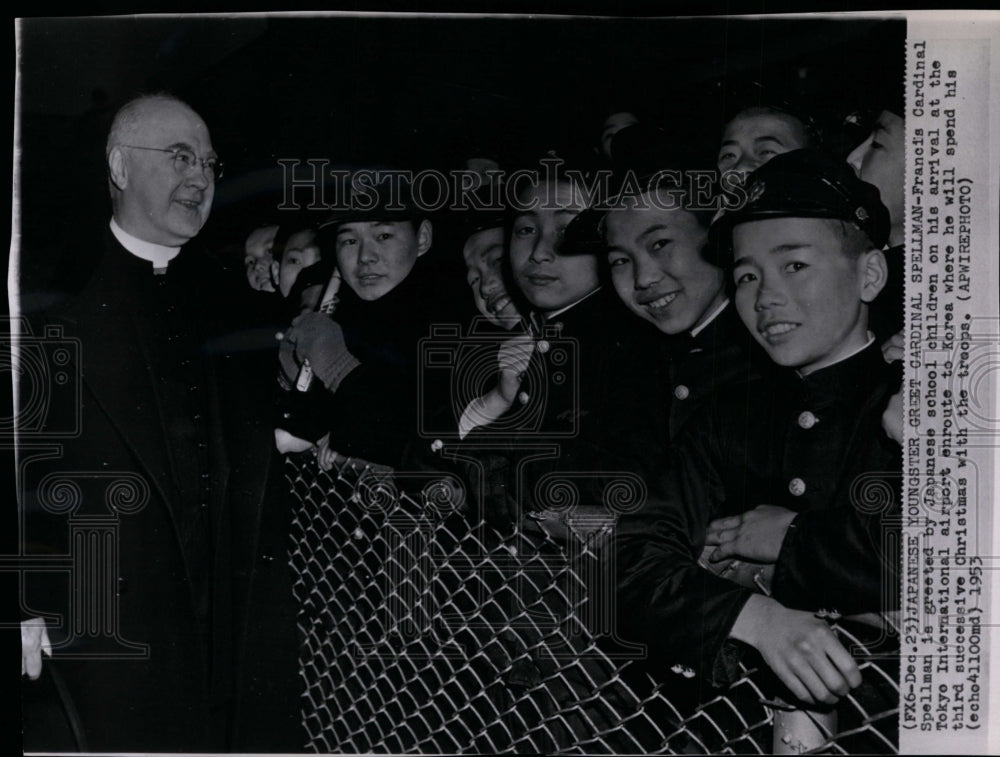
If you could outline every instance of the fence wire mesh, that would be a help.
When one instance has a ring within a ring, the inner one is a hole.
[[[351,460],[323,473],[309,454],[288,457],[285,470],[295,495],[291,554],[301,638],[300,671],[304,686],[302,709],[308,750],[323,753],[760,753],[809,751],[840,754],[896,752],[898,722],[897,637],[862,625],[833,624],[862,669],[864,681],[828,713],[791,711],[778,700],[773,680],[765,671],[742,666],[740,678],[726,690],[707,689],[682,668],[654,676],[634,649],[615,640],[606,603],[594,598],[611,590],[610,523],[593,522],[558,538],[530,521],[506,535],[455,510],[439,477],[403,481],[385,471]]]

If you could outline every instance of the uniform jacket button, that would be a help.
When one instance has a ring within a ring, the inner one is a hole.
[[[814,414],[809,411],[803,411],[798,417],[798,425],[804,429],[810,429],[818,423],[818,419]]]
[[[530,399],[530,395],[527,392],[523,391],[518,394],[518,399],[521,404],[527,404]]]
[[[550,348],[550,344],[546,339],[542,339],[537,342],[536,348],[542,355],[548,352]]]
[[[688,387],[684,385],[678,385],[674,390],[674,396],[679,400],[684,400],[688,398],[690,394],[690,391]]]
[[[796,497],[801,496],[806,492],[806,483],[800,478],[796,477],[791,480],[788,485],[788,488],[791,494]]]

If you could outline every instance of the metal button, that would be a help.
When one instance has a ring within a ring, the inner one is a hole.
[[[792,495],[797,497],[803,495],[806,490],[806,483],[800,478],[796,477],[791,480],[788,485],[788,489]]]
[[[803,411],[798,417],[798,425],[804,429],[810,429],[818,422],[818,418],[812,413],[808,411]]]
[[[442,440],[439,439],[432,442],[431,447],[431,452],[438,452],[442,449],[444,445]]]
[[[688,398],[690,394],[690,391],[688,387],[684,385],[678,385],[674,390],[674,396],[679,400],[684,400]]]
[[[671,671],[686,678],[693,678],[695,675],[695,671],[689,667],[678,663],[671,667]]]
[[[209,506],[207,502],[201,502],[199,506],[201,510],[207,510]]]
[[[551,345],[546,339],[542,339],[537,342],[536,348],[539,353],[544,354],[548,352]]]
[[[518,394],[518,399],[521,404],[526,404],[530,400],[530,396],[527,392],[523,391]]]

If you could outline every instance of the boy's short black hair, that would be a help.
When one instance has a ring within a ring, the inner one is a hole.
[[[822,130],[814,117],[797,107],[783,103],[761,103],[746,105],[725,121],[726,126],[738,118],[760,114],[769,114],[792,119],[801,125],[807,140],[806,148],[818,148],[822,146],[824,141]]]

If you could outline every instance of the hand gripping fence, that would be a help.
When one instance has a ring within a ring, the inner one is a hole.
[[[505,535],[453,508],[447,488],[432,476],[418,480],[350,459],[326,473],[319,470],[314,458],[305,453],[286,458],[286,474],[295,496],[290,552],[301,645],[299,657],[306,750],[321,753],[569,753],[573,754],[680,753],[770,754],[776,753],[895,754],[898,724],[898,637],[842,621],[832,626],[858,663],[865,680],[828,713],[795,710],[783,704],[770,673],[740,664],[741,676],[726,689],[712,689],[692,678],[689,670],[651,671],[627,646],[615,641],[595,596],[611,590],[607,562],[610,527],[560,540],[540,528],[523,527]]]

